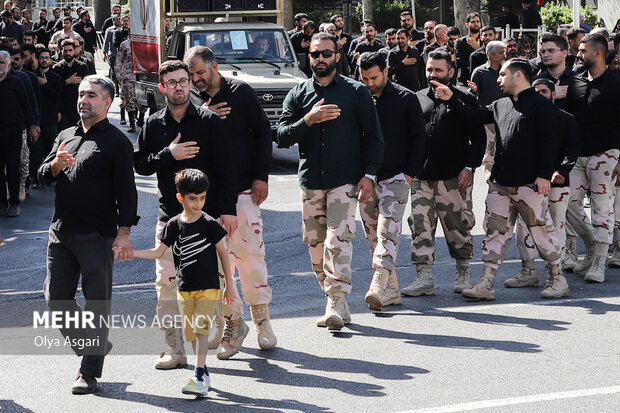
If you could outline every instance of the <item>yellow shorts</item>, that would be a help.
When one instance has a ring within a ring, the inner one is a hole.
[[[220,299],[220,289],[206,289],[208,290],[184,291],[177,291],[178,306],[180,314],[183,319],[183,327],[187,341],[194,341],[196,338],[196,334],[208,335],[211,326],[215,321],[217,305]]]

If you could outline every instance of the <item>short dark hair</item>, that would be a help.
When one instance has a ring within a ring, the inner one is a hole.
[[[335,21],[339,18],[342,18],[342,15],[338,14],[337,14],[330,16],[330,21],[332,24],[336,22]]]
[[[477,18],[481,19],[480,14],[477,12],[473,12],[468,14],[467,13],[466,19],[466,23],[468,23],[475,17],[479,17]]]
[[[190,76],[189,70],[187,64],[180,60],[165,60],[160,66],[158,73],[160,82],[163,83],[163,78],[165,74],[170,73],[177,70],[185,70],[189,78]]]
[[[367,22],[366,24],[365,22],[365,27],[369,27],[370,26],[374,28],[376,31],[377,29],[376,25],[372,22]]]
[[[568,40],[575,40],[578,36],[580,34],[585,34],[585,30],[579,27],[575,28],[572,28],[567,32],[567,36]]]
[[[8,17],[13,18],[13,14],[8,10],[4,10],[0,13],[0,17]]]
[[[604,52],[604,56],[606,57],[608,50],[608,43],[604,36],[600,34],[588,34],[581,39],[580,43],[589,43],[596,49],[600,50]]]
[[[532,84],[533,88],[534,87],[538,85],[542,85],[548,88],[551,92],[555,92],[555,86],[553,82],[549,79],[545,78],[537,78]]]
[[[192,62],[194,58],[199,57],[207,67],[212,66],[216,59],[211,49],[205,46],[194,46],[186,51],[183,60],[188,67],[192,66]]]
[[[36,49],[35,45],[31,44],[26,44],[22,46],[22,51],[27,52],[25,51],[32,53],[32,54],[36,54]]]
[[[404,11],[400,13],[400,17],[406,16],[408,15],[413,17],[412,12],[408,10],[406,11]]]
[[[71,46],[71,47],[75,48],[75,44],[74,39],[70,38],[65,38],[61,43],[61,49],[67,46]]]
[[[33,31],[25,31],[24,34],[24,36],[29,36],[35,38],[36,38],[36,33]]]
[[[386,67],[386,62],[385,57],[381,54],[377,52],[365,52],[360,55],[358,63],[361,70],[367,70],[377,65],[382,72]]]
[[[175,183],[177,192],[184,196],[191,193],[196,194],[200,194],[209,190],[209,181],[207,175],[198,169],[188,168],[180,171],[175,174]]]
[[[440,49],[436,49],[429,53],[428,58],[428,59],[439,60],[445,60],[448,67],[448,68],[452,67],[452,61],[450,53],[449,54],[446,50]]]
[[[407,29],[401,28],[396,31],[397,36],[398,35],[404,33],[408,36],[409,36],[409,31]]]
[[[73,22],[73,18],[70,16],[66,16],[62,19],[64,23],[64,21],[68,21]]]
[[[548,42],[553,42],[559,49],[563,50],[567,50],[568,48],[568,43],[566,39],[559,35],[551,33],[544,33],[541,37],[541,43]]]
[[[390,29],[385,30],[385,36],[389,36],[392,35],[397,34],[397,29],[393,28],[388,28]]]
[[[48,53],[51,57],[52,53],[47,47],[37,48],[35,46],[36,51],[36,55],[37,59],[41,57],[39,56],[43,53]]]
[[[517,72],[521,72],[524,76],[528,82],[531,82],[532,74],[532,67],[527,59],[520,58],[511,58],[506,63],[506,68],[513,74]]]
[[[304,22],[303,29],[305,30],[307,28],[315,29],[315,31],[317,27],[315,22],[311,20],[307,20],[305,24]]]
[[[453,35],[460,36],[460,31],[458,27],[454,26],[450,26],[447,30],[446,35],[449,36]]]
[[[337,36],[324,32],[319,32],[315,34],[314,34],[311,39],[312,42],[317,41],[328,40],[333,42],[335,47],[335,51],[338,52],[339,49],[338,38]]]
[[[482,32],[491,31],[495,34],[497,33],[495,27],[491,26],[484,26],[480,31]]]
[[[309,16],[305,13],[298,13],[294,16],[294,20],[296,21],[300,21],[304,18],[309,19]]]

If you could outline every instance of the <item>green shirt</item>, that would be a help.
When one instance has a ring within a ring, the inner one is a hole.
[[[368,88],[361,83],[337,74],[330,84],[323,87],[312,78],[292,89],[288,94],[283,104],[283,111],[277,135],[279,147],[289,147],[298,142],[300,159],[299,168],[300,187],[307,189],[331,189],[347,184],[357,184],[364,174],[376,175],[383,161],[384,142],[375,106]],[[321,98],[325,98],[325,104],[337,104],[341,111],[340,116],[336,119],[308,126],[303,118]]]

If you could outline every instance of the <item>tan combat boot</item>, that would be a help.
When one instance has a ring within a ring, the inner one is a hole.
[[[561,273],[560,269],[558,265],[548,268],[548,277],[546,282],[545,287],[541,294],[542,298],[548,299],[551,298],[560,298],[570,291],[567,282],[565,278]]]
[[[495,300],[495,292],[493,288],[494,280],[495,276],[491,267],[484,267],[482,275],[478,283],[474,287],[463,290],[462,295],[466,298],[480,300]]]
[[[432,275],[432,270],[430,265],[422,264],[418,264],[416,267],[417,277],[415,281],[411,284],[405,288],[401,289],[401,294],[407,296],[435,295],[435,293]]]
[[[344,296],[340,300],[340,305],[338,308],[339,313],[345,325],[351,322],[351,316],[348,305]],[[317,327],[327,327],[326,321],[330,314],[326,307],[326,311],[324,315],[318,319],[317,319],[316,323]],[[326,295],[328,298],[327,306],[330,306],[329,296],[327,293]]]
[[[398,305],[402,303],[401,295],[400,294],[398,280],[396,271],[392,270],[389,274],[387,284],[384,293],[382,305],[383,307],[391,305]]]
[[[594,250],[594,242],[589,242],[591,243],[586,243],[587,252],[583,260],[578,263],[573,269],[574,272],[578,274],[583,275],[588,272],[593,262],[594,256],[595,255]]]
[[[262,350],[270,350],[275,348],[277,344],[277,339],[272,329],[270,322],[268,304],[258,305],[250,306],[251,313],[257,333],[257,338],[259,346]]]
[[[563,270],[567,271],[572,272],[578,263],[578,256],[576,250],[577,241],[576,238],[567,236],[565,246],[563,253],[562,262],[562,266]]]
[[[506,280],[503,285],[507,288],[518,288],[532,286],[537,286],[539,282],[535,267],[534,261],[522,261],[522,268],[520,272],[515,276]]]
[[[377,268],[374,273],[369,289],[365,295],[365,300],[371,310],[378,311],[382,309],[384,298],[384,294],[387,287],[388,280],[389,276],[389,271],[384,268]]]
[[[184,348],[183,343],[182,329],[178,328],[165,328],[165,341],[169,348],[166,352],[161,353],[159,359],[155,362],[154,367],[161,370],[173,369],[179,367],[184,367],[187,363],[187,359]]]
[[[614,248],[612,257],[608,260],[608,266],[611,268],[620,268],[620,241],[614,241]]]
[[[241,348],[243,341],[249,332],[249,328],[243,319],[241,318],[235,320],[226,320],[223,336],[221,342],[221,349],[217,356],[218,359],[225,360],[230,358],[237,353],[238,353]]]
[[[209,332],[208,341],[208,349],[217,349],[220,345],[223,333],[223,325],[222,318],[217,314]]]
[[[585,275],[584,280],[587,282],[592,282],[603,283],[605,280],[605,265],[607,257],[606,255],[594,255],[592,264]]]
[[[455,293],[462,293],[466,289],[471,287],[470,278],[470,269],[469,264],[456,264],[456,277],[454,286],[453,291]]]

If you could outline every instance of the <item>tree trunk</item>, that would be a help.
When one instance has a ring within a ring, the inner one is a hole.
[[[373,20],[373,9],[372,0],[362,0],[363,12],[363,19],[368,19]]]
[[[111,4],[110,0],[98,0],[93,2],[94,10],[94,15],[93,17],[96,29],[100,31],[104,22],[111,14]]]
[[[480,0],[454,0],[454,10],[455,24],[459,29],[461,31],[461,35],[466,35],[468,32],[467,28],[465,25],[467,13],[476,12],[480,13]]]
[[[287,29],[292,29],[294,26],[293,0],[281,0],[282,14],[282,25]]]

